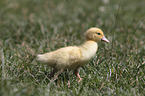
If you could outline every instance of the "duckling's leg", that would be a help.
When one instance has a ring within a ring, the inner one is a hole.
[[[59,74],[61,74],[64,70],[65,69],[60,69],[54,78],[54,80],[58,79]]]
[[[70,79],[69,70],[67,68],[67,72],[68,78],[69,79],[67,84],[69,89],[70,87]]]
[[[52,79],[53,78],[55,73],[56,73],[57,69],[55,67],[52,72],[49,74],[49,78]]]
[[[59,88],[60,86],[59,85],[59,81],[58,77],[64,70],[65,69],[61,69],[56,75],[53,80],[56,80],[57,78],[57,84]]]
[[[78,69],[77,69],[75,70],[74,71],[74,72],[78,79],[78,84],[82,79],[79,74]]]
[[[59,82],[58,78],[59,74],[61,74],[63,71],[63,69],[59,70],[56,75],[57,76],[54,76],[57,70],[55,67],[52,72],[49,74],[50,76],[51,81],[49,82],[52,82],[56,80],[57,78],[57,83],[59,87]]]

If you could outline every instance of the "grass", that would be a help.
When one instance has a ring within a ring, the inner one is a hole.
[[[0,71],[0,96],[31,96],[66,95],[84,95],[86,96],[91,95],[98,96],[103,95],[110,96],[114,95],[121,96],[134,96],[138,95],[141,96],[145,95],[145,38],[145,19],[144,21],[145,11],[144,0],[78,0],[32,0],[0,0],[0,60],[1,64]],[[96,26],[100,28],[104,31],[106,37],[110,40],[110,44],[99,42],[99,48],[97,54],[89,64],[87,64],[80,69],[80,74],[83,80],[80,84],[77,84],[76,78],[71,71],[68,76],[65,71],[59,78],[61,79],[60,83],[60,87],[58,87],[56,82],[50,83],[46,73],[49,73],[52,69],[35,61],[35,60],[32,61],[34,55],[38,53],[43,53],[58,49],[59,48],[70,45],[78,45],[84,42],[83,33],[89,28]],[[71,87],[69,89],[66,82],[70,80]]]

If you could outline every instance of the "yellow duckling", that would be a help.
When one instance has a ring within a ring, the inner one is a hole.
[[[47,53],[40,55],[42,54],[38,54],[37,57],[37,59],[41,62],[46,64],[51,67],[54,68],[52,72],[50,74],[50,78],[53,78],[55,73],[58,71],[59,71],[56,76],[56,80],[58,76],[58,75],[64,71],[65,69],[74,70],[75,75],[78,77],[78,82],[82,81],[78,71],[79,68],[90,61],[95,55],[97,51],[98,47],[97,41],[104,41],[109,43],[109,42],[105,37],[101,29],[97,28],[93,27],[95,28],[90,28],[90,29],[86,31],[85,36],[85,41],[82,45],[78,46],[72,46],[64,47],[54,51]]]

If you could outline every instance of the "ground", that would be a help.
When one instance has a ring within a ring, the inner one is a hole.
[[[107,95],[124,96],[145,95],[145,26],[145,13],[144,8],[145,0],[72,0],[5,0],[0,0],[0,69],[0,96],[31,96],[66,95],[86,95],[84,96],[92,95],[96,96]],[[48,52],[65,46],[74,45],[78,45],[84,42],[84,32],[91,27],[98,27],[102,29],[106,37],[111,42],[108,44],[103,42],[99,42],[99,47],[98,51],[93,59],[89,64],[87,64],[80,69],[80,76],[84,79],[78,84],[75,76],[72,71],[67,74],[67,71],[63,73],[59,76],[60,80],[59,87],[56,82],[50,82],[47,75],[52,69],[38,62],[33,58],[35,54]],[[70,86],[68,89],[68,79],[70,82]]]

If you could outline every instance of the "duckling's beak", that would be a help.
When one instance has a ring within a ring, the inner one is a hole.
[[[106,41],[104,42],[110,43],[108,39],[107,38],[106,39],[104,35],[102,39],[100,40],[102,41]]]

